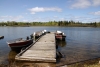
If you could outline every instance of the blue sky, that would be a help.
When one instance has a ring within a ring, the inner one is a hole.
[[[69,20],[80,21],[84,23],[94,22],[97,21],[95,22],[100,22],[100,0],[0,0],[0,22],[3,21],[22,21],[26,22],[29,21],[27,22],[37,21],[41,22],[52,21],[68,20],[69,22]]]

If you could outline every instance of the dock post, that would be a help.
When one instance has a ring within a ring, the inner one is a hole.
[[[33,34],[33,39],[35,42],[35,31]]]

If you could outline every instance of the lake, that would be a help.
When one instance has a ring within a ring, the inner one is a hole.
[[[57,66],[66,64],[70,64],[78,62],[87,60],[91,59],[98,58],[100,57],[100,28],[90,27],[0,27],[0,36],[2,36],[3,34],[4,38],[5,39],[0,39],[0,64],[10,65],[12,61],[13,62],[14,60],[13,59],[14,57],[17,53],[13,51],[11,51],[11,50],[8,46],[6,42],[10,40],[16,39],[19,38],[25,38],[31,34],[36,31],[44,30],[45,29],[49,31],[53,31],[60,30],[64,32],[67,37],[66,36],[66,41],[64,42],[62,41],[58,43],[59,47],[58,48],[62,53],[64,56],[64,57],[59,59],[56,64]],[[51,65],[49,66],[52,67],[54,66],[54,64],[48,63],[44,63],[45,66],[44,67],[47,65]],[[40,64],[41,67],[42,67],[43,64]],[[20,63],[19,65],[21,65]]]

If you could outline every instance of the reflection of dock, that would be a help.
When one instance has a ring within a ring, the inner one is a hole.
[[[55,38],[55,34],[53,33],[47,33],[47,34],[43,36],[39,39],[38,38],[37,42],[33,43],[30,48],[29,46],[28,48],[24,50],[15,57],[16,60],[30,61],[34,61],[47,62],[56,62],[56,51]]]
[[[15,59],[15,55],[16,56],[18,52],[10,50],[12,51],[9,52],[8,59],[9,63],[9,67],[15,67],[17,66],[14,66]]]
[[[67,42],[65,41],[56,41],[56,44],[61,47],[65,47],[67,44]]]

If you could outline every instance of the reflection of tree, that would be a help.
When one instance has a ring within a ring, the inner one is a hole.
[[[57,45],[63,47],[67,45],[67,42],[65,41],[57,41]]]

